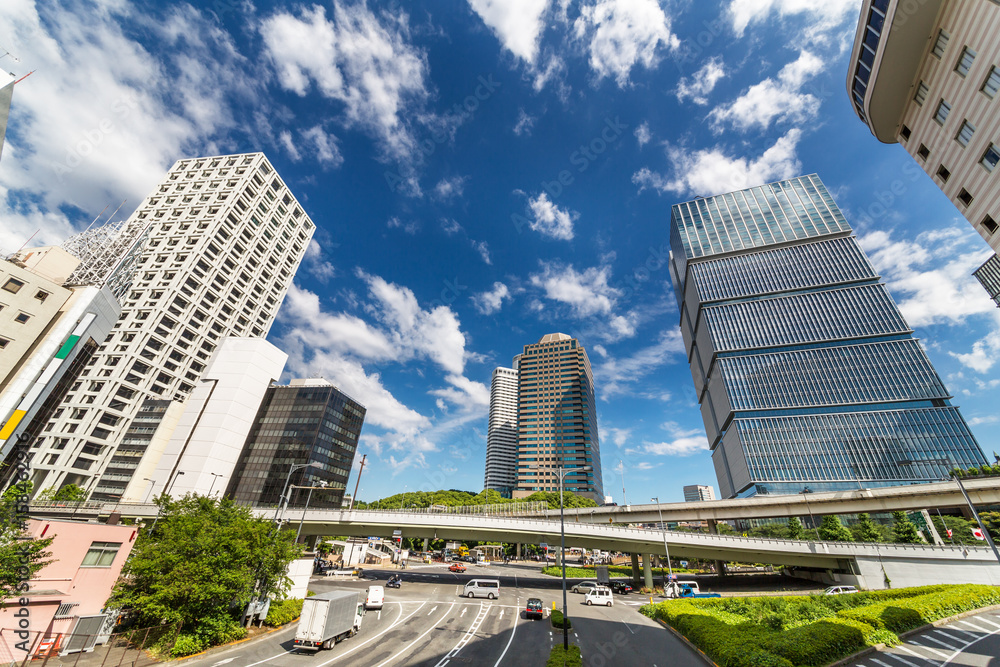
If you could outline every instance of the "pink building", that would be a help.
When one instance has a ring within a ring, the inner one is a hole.
[[[33,655],[89,649],[99,635],[108,635],[113,620],[101,613],[137,537],[137,527],[58,520],[32,520],[28,520],[28,531],[33,538],[55,537],[50,547],[53,562],[38,572],[29,583],[29,592],[21,597],[4,600],[5,608],[0,611],[0,664],[23,661],[29,649]]]

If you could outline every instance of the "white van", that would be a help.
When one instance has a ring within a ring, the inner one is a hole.
[[[473,579],[466,583],[464,590],[464,596],[469,598],[480,597],[491,599],[499,599],[500,582],[496,579]]]
[[[365,609],[382,609],[384,600],[384,588],[381,586],[370,586],[367,590],[365,605]]]

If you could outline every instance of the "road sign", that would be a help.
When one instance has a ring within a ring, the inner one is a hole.
[[[397,529],[393,531],[393,536],[397,536],[401,535],[401,530],[399,529]]]
[[[681,560],[680,562],[680,566],[685,569],[688,568],[688,561],[684,560]]]
[[[540,548],[548,550],[548,544],[543,542],[539,544]]]

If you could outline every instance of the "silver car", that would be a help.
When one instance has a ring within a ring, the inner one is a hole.
[[[595,581],[584,581],[576,584],[571,587],[571,592],[576,593],[587,593],[594,589],[600,585]]]

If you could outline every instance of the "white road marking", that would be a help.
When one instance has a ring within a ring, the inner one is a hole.
[[[453,657],[459,653],[475,634],[491,609],[482,602],[480,609],[474,621],[467,631],[451,651],[443,657],[435,667],[444,667],[449,661]]]
[[[218,667],[218,666],[226,664],[235,660],[237,658],[233,657],[232,658],[228,658],[214,663],[213,667]]]
[[[979,632],[983,632],[990,633],[991,631],[990,629],[979,626],[976,625],[968,621],[964,621],[964,622],[967,626],[972,627],[979,631]]]
[[[968,635],[971,637],[975,637],[975,634],[962,629],[951,626],[941,629],[942,632],[948,631],[955,632],[959,632],[963,634]],[[951,637],[959,641],[969,641],[961,637]],[[951,636],[950,634],[945,636]]]
[[[898,655],[894,654],[890,652],[882,652],[881,654],[887,657],[895,658],[896,659],[911,667],[918,667],[918,665]]]
[[[463,607],[462,611],[460,615],[460,616],[464,616],[467,611],[467,607]]]
[[[635,633],[628,624],[624,621],[622,621],[623,625],[634,635]]]
[[[980,616],[975,619],[980,620],[989,624],[995,627],[1000,628],[1000,624],[995,623],[990,620],[984,616]]]
[[[436,629],[437,624],[444,620],[444,619],[450,612],[454,606],[453,602],[448,608],[448,609],[438,622],[433,624],[423,633],[411,642],[403,649],[388,659],[379,664],[377,667],[383,667],[410,649],[413,645],[424,637],[433,630]]]
[[[955,646],[939,640],[934,638],[934,637],[929,635],[925,635],[924,638],[942,646],[948,649],[953,651],[958,650]],[[949,636],[945,635],[946,637],[950,638]]]
[[[871,659],[871,661],[883,667],[895,667],[895,666],[881,661],[874,658]]]
[[[502,618],[504,614],[504,610],[502,609],[501,609],[499,614],[499,618],[503,619]]]
[[[439,607],[435,606],[427,613],[428,616],[434,613],[434,611]]]
[[[416,609],[404,618],[399,618],[387,628],[364,642],[353,647],[341,654],[332,658],[328,661],[317,666],[318,667],[324,667],[348,655],[370,643],[379,637],[413,616],[427,603],[422,601]],[[400,617],[402,617],[402,603],[396,603],[400,605]]]
[[[917,646],[933,653],[942,657],[947,657],[947,654],[943,653],[938,649],[914,642],[909,642],[913,645]]]
[[[909,649],[904,645],[901,644],[896,647],[916,657],[928,662],[936,662],[928,657],[910,649]],[[922,648],[927,648],[926,646]]]
[[[494,666],[495,667],[499,667],[500,663],[503,659],[511,645],[516,630],[519,614],[514,615],[514,626],[513,624],[511,635],[505,648],[501,655],[498,659]]]

